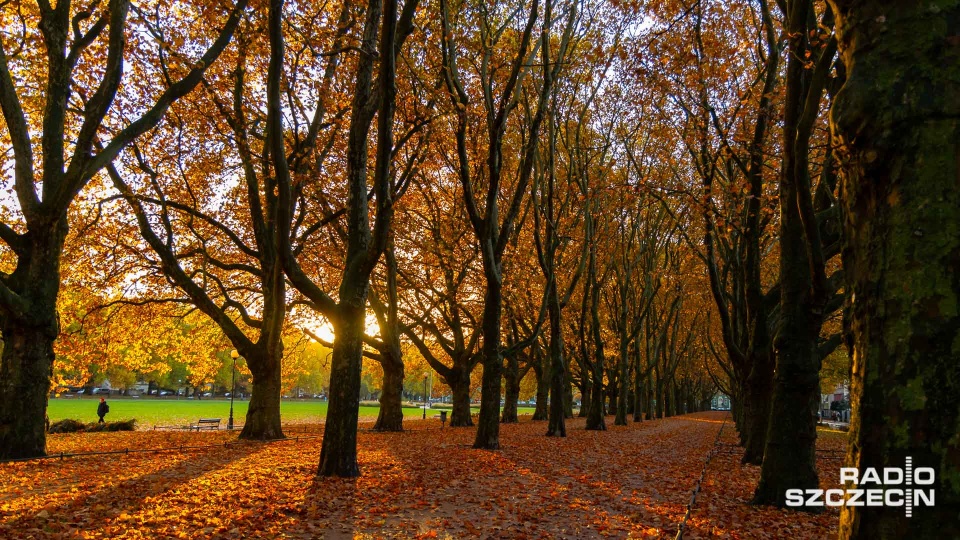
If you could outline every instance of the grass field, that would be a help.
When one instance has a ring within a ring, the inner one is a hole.
[[[156,425],[186,425],[201,418],[221,418],[225,427],[229,414],[230,400],[217,399],[191,400],[175,399],[107,399],[111,410],[105,419],[113,421],[137,419],[140,429],[148,429]],[[67,418],[90,422],[97,420],[96,411],[99,398],[90,397],[79,399],[49,399],[48,415],[52,423]],[[282,400],[281,405],[282,423],[317,423],[324,421],[327,411],[327,402],[314,400]],[[242,424],[246,415],[248,401],[234,401],[234,416],[236,424]],[[375,406],[360,406],[360,419],[374,420],[380,409]],[[404,408],[405,418],[420,418],[423,413],[421,408]],[[533,408],[520,408],[519,414],[533,414]],[[428,411],[428,416],[438,415],[440,411]]]

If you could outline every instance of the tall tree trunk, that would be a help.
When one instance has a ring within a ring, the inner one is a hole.
[[[630,364],[628,356],[628,344],[625,339],[621,339],[619,365],[619,375],[617,383],[616,408],[616,414],[614,424],[623,426],[627,425],[628,394],[629,382]],[[624,319],[624,325],[626,324]]]
[[[642,419],[651,420],[649,384],[649,378],[642,383],[641,391],[641,400],[640,407],[641,419]]]
[[[656,371],[656,379],[654,393],[655,391],[655,417],[659,419],[664,419],[664,401],[663,382],[659,368]]]
[[[0,328],[3,336],[2,359],[0,366],[0,459],[10,459],[36,457],[45,455],[45,419],[52,367],[54,358],[53,345],[56,335],[55,328],[40,328],[24,326],[17,321],[6,321]]]
[[[331,368],[328,410],[324,430],[318,475],[323,476],[354,477],[360,476],[356,447],[363,342],[362,338],[365,326],[365,313],[366,283],[362,294],[356,295],[365,300],[357,306],[349,306],[341,305],[341,318],[334,321],[335,338]]]
[[[643,378],[641,375],[641,359],[642,361],[641,349],[638,343],[634,347],[634,370],[635,374],[633,382],[633,399],[632,410],[634,422],[643,422],[642,394]]]
[[[377,359],[382,367],[384,375],[383,386],[379,400],[380,408],[373,430],[384,432],[396,432],[403,431],[403,415],[402,402],[404,367],[400,338],[401,331],[398,313],[398,287],[397,283],[398,269],[396,258],[394,233],[391,229],[384,255],[384,265],[386,269],[386,306],[380,301],[376,294],[371,295],[371,305],[377,315],[382,340],[378,345],[379,355]]]
[[[366,309],[370,276],[380,256],[387,248],[393,212],[393,177],[391,173],[396,86],[397,0],[385,0],[367,5],[360,47],[366,51],[376,50],[379,61],[376,83],[379,88],[374,92],[374,55],[359,55],[347,141],[347,246],[338,298],[333,319],[335,334],[330,380],[330,397],[318,472],[320,476],[355,477],[359,475],[356,446]],[[371,229],[368,199],[369,133],[375,112],[378,120],[373,182],[376,201],[376,224]],[[272,158],[278,169],[285,169],[284,150],[280,147],[282,135],[274,131]],[[271,0],[271,32],[279,32],[282,0]],[[289,200],[289,174],[277,174],[287,179],[281,191],[281,205]],[[274,88],[272,103],[275,128],[281,120]],[[282,62],[282,51],[274,48],[270,62]],[[287,260],[286,271],[295,275],[293,261]],[[416,9],[417,0],[403,7]],[[329,306],[331,298],[323,296],[322,301]],[[289,225],[288,218],[280,222]],[[406,36],[401,33],[400,44]]]
[[[499,448],[499,418],[501,398],[502,360],[502,352],[500,346],[500,330],[502,310],[502,285],[497,278],[487,279],[487,285],[482,322],[483,330],[482,358],[483,370],[481,382],[481,401],[477,432],[473,448],[494,450]]]
[[[569,386],[567,380],[567,368],[564,358],[564,347],[561,329],[561,307],[555,277],[551,274],[553,278],[549,286],[548,295],[548,313],[550,325],[550,332],[548,356],[550,381],[550,401],[548,430],[546,436],[566,437],[565,421],[566,413],[565,401],[566,393]]]
[[[594,367],[592,375],[592,382],[591,399],[586,424],[586,429],[591,430],[606,430],[605,419],[605,403],[604,405],[605,396],[602,391],[603,371],[602,364],[599,359],[594,359]]]
[[[532,419],[536,421],[548,420],[548,404],[550,388],[549,383],[548,370],[544,370],[542,357],[533,367],[536,377],[537,382],[536,401],[536,408]]]
[[[503,409],[501,415],[501,423],[518,423],[518,405],[520,389],[520,376],[519,361],[515,353],[506,359],[506,368],[504,374],[505,384]]]
[[[746,442],[747,431],[744,411],[743,403],[742,399],[735,396],[730,396],[731,404],[731,410],[738,433],[738,441],[741,446],[745,446]],[[742,397],[742,392],[739,393]]]
[[[820,400],[819,373],[821,364],[818,345],[826,304],[826,281],[821,240],[813,211],[808,156],[812,126],[817,114],[827,71],[831,66],[834,54],[829,43],[820,53],[813,76],[806,74],[804,57],[807,52],[816,58],[808,47],[810,20],[816,21],[813,3],[808,0],[793,0],[787,3],[789,43],[783,128],[784,146],[780,188],[780,277],[781,295],[779,328],[774,343],[776,366],[767,435],[759,484],[754,497],[754,503],[785,506],[787,489],[816,489],[818,485],[815,455],[816,415]],[[832,25],[832,18],[826,15],[819,25],[828,28]]]
[[[684,381],[676,385],[674,410],[676,415],[681,415],[686,414],[686,387]]]
[[[960,439],[957,434],[960,423],[960,255],[960,38],[960,3],[955,0],[933,3],[846,0],[830,2],[837,9],[840,50],[849,76],[835,103],[831,120],[846,158],[843,174],[844,227],[847,243],[842,255],[848,291],[848,342],[853,360],[851,394],[853,404],[847,466],[859,468],[904,467],[906,457],[912,457],[913,466],[934,468],[934,482],[935,506],[914,506],[913,517],[907,517],[903,508],[846,506],[841,509],[840,539],[960,538]]]
[[[746,384],[746,403],[750,404],[750,410],[744,414],[745,429],[744,454],[741,461],[745,464],[758,465],[762,463],[768,425],[770,421],[770,402],[772,387],[774,362],[769,349],[756,348],[750,353],[752,368]]]
[[[446,378],[448,384],[451,388],[452,394],[452,401],[453,407],[451,412],[450,427],[469,427],[474,425],[472,419],[471,413],[470,392],[470,378],[469,373],[457,372],[455,366],[453,375]]]
[[[765,2],[761,7],[763,28],[767,36],[767,55],[763,93],[760,100],[753,138],[750,149],[750,166],[747,177],[750,183],[750,196],[746,204],[747,210],[746,229],[744,234],[746,245],[745,274],[746,309],[749,332],[746,352],[748,373],[745,383],[744,395],[746,407],[742,420],[744,435],[741,441],[745,450],[741,463],[759,465],[762,461],[769,420],[775,362],[772,356],[767,313],[764,303],[761,273],[761,236],[763,232],[760,219],[763,190],[763,164],[765,159],[764,145],[772,108],[771,102],[777,80],[780,52],[777,46],[769,5]]]
[[[816,411],[820,403],[819,372],[819,358],[816,346],[821,322],[809,320],[809,308],[803,304],[788,305],[785,301],[782,308],[784,324],[777,337],[777,369],[760,480],[754,499],[755,503],[785,506],[786,489],[815,489],[818,484],[815,454],[816,428]],[[788,267],[788,258],[781,249],[782,267]]]
[[[591,394],[591,400],[586,423],[586,430],[606,430],[603,384],[604,374],[604,344],[601,333],[601,325],[599,315],[599,308],[600,286],[597,279],[596,262],[596,248],[592,247],[590,253],[588,276],[590,280],[590,299],[591,335],[593,340],[594,350],[593,360],[591,364],[592,369]]]
[[[269,353],[265,352],[258,358],[251,356],[245,359],[253,374],[252,388],[245,423],[240,435],[240,439],[260,440],[284,439],[281,424],[280,408],[281,386],[281,369],[282,343],[280,349]]]
[[[550,379],[551,377],[549,404],[549,411],[547,436],[553,436],[566,437],[565,420],[567,416],[566,412],[567,396],[567,390],[564,379],[565,371],[555,369],[551,371]]]
[[[25,304],[23,313],[9,313],[0,308],[0,334],[3,340],[0,358],[0,459],[36,457],[45,455],[45,418],[54,358],[53,344],[60,332],[56,301],[60,286],[60,258],[68,227],[65,216],[42,231],[29,231],[25,237],[24,253],[19,256],[17,268],[3,284],[23,299]]]
[[[581,393],[581,404],[579,412],[577,416],[581,418],[587,418],[589,415],[590,404],[592,399],[592,386],[590,380],[590,372],[583,372],[581,377],[582,379],[582,384],[580,389]]]
[[[377,420],[373,429],[376,431],[391,432],[403,431],[403,421],[402,398],[404,371],[404,366],[399,350],[395,351],[391,350],[382,352],[382,364],[384,375],[383,386],[380,398],[380,408]]]
[[[674,416],[674,402],[673,389],[674,387],[672,382],[666,382],[663,394],[664,394],[664,416],[669,417]]]
[[[635,388],[633,398],[634,398],[633,405],[633,420],[635,423],[639,422],[643,422],[643,400],[642,391],[639,385]]]

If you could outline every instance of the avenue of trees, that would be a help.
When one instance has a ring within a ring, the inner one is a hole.
[[[0,198],[0,459],[45,455],[44,415],[50,393],[97,374],[195,386],[216,380],[232,350],[239,352],[252,395],[241,439],[283,439],[279,398],[300,380],[329,389],[329,406],[318,475],[357,477],[357,423],[362,381],[375,379],[381,405],[377,431],[403,431],[402,394],[428,370],[452,397],[451,427],[476,426],[475,449],[497,450],[501,423],[516,422],[519,396],[534,393],[545,436],[567,436],[567,420],[579,413],[590,430],[703,410],[718,391],[730,395],[745,462],[762,468],[753,503],[784,506],[786,489],[818,488],[815,440],[824,359],[849,356],[853,410],[848,467],[901,466],[905,457],[936,471],[937,504],[912,521],[893,508],[843,508],[842,537],[959,535],[960,299],[960,1],[766,0],[628,2],[612,0],[388,0],[317,2],[298,0],[59,0],[9,0],[0,4],[0,140],[4,153]],[[479,391],[479,416],[469,407]]]

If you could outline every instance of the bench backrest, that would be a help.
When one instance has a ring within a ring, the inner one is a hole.
[[[198,424],[219,424],[221,420],[221,419],[218,418],[214,419],[208,418],[206,419],[202,418],[198,420]]]

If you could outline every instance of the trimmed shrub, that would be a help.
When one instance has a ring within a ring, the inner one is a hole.
[[[64,419],[51,424],[48,430],[49,433],[72,433],[84,431],[85,424],[79,420],[69,419]]]
[[[49,433],[67,433],[90,432],[105,432],[128,431],[135,431],[136,427],[136,419],[112,422],[83,424],[80,420],[66,419],[53,423],[48,430]]]
[[[115,422],[107,423],[107,431],[115,432],[116,431],[136,431],[136,419],[128,419],[130,420],[119,421]]]

